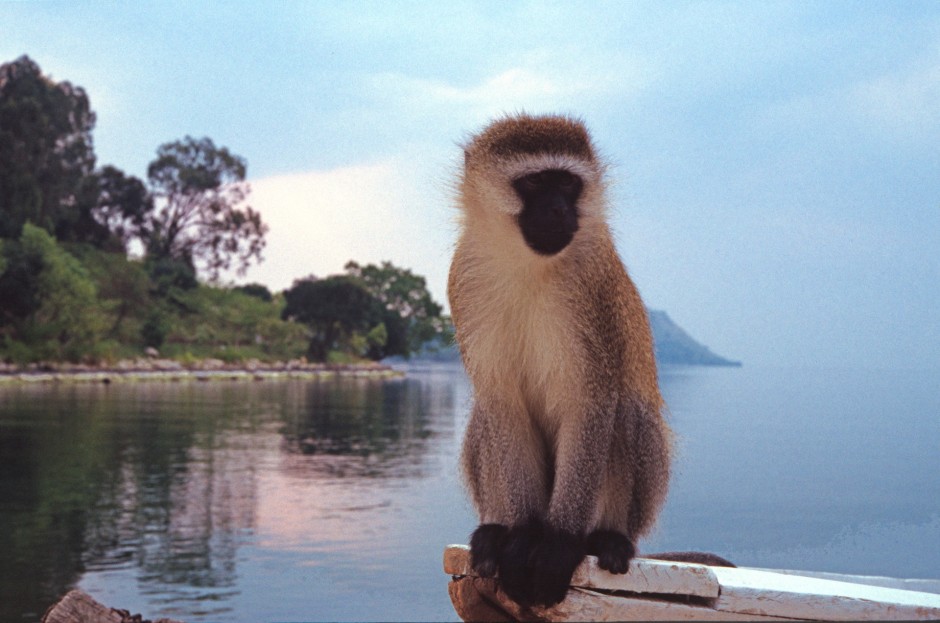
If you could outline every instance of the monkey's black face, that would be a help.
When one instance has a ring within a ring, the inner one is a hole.
[[[583,185],[581,178],[566,170],[550,169],[520,177],[512,182],[512,186],[523,202],[523,208],[517,219],[525,241],[530,248],[540,255],[553,255],[561,251],[570,243],[578,229],[578,216],[577,201],[582,191]]]

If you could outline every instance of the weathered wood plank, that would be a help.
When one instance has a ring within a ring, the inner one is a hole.
[[[783,617],[775,617],[717,611],[706,605],[685,604],[661,599],[645,598],[641,596],[626,597],[601,593],[587,589],[572,588],[563,602],[550,609],[534,609],[550,621],[719,621],[757,620],[780,621],[793,620]]]
[[[706,598],[716,598],[719,594],[719,585],[710,568],[702,565],[637,558],[631,562],[629,571],[625,574],[612,574],[599,568],[595,557],[589,555],[575,573],[571,581],[572,586],[613,591],[627,591],[637,593],[678,594]],[[469,562],[469,548],[463,545],[450,545],[444,551],[444,569],[447,574],[460,576],[474,575]]]
[[[464,576],[453,580],[448,585],[448,591],[456,612],[462,620],[484,623],[496,623],[509,622],[517,620],[502,608],[499,599],[496,595],[495,581],[476,577]]]
[[[508,621],[531,622],[562,621],[651,621],[655,620],[678,621],[688,620],[715,621],[752,620],[783,621],[792,619],[735,613],[720,612],[705,606],[679,603],[638,596],[626,597],[605,594],[581,588],[572,588],[563,602],[551,608],[521,608],[502,593],[495,580],[462,575],[449,583],[449,591],[457,613],[464,621]]]
[[[739,568],[716,568],[711,568],[721,585],[721,595],[715,603],[715,609],[725,612],[746,613],[757,615],[786,616],[803,619],[826,620],[940,620],[940,595],[793,575]]]

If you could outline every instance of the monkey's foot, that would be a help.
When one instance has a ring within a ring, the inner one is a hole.
[[[635,555],[636,551],[633,542],[625,535],[619,532],[610,530],[596,530],[587,537],[587,553],[597,556],[599,567],[615,574],[627,573],[629,562]]]
[[[500,558],[506,536],[509,530],[506,526],[499,524],[481,524],[474,531],[470,539],[470,555],[471,565],[481,577],[489,578],[495,576],[500,564]]]
[[[499,559],[499,579],[500,587],[507,596],[520,605],[527,607],[533,603],[531,580],[531,555],[533,550],[543,537],[545,527],[538,520],[532,520],[524,524],[515,526],[509,529],[505,537]]]
[[[532,520],[525,524],[509,528],[500,557],[499,572],[500,587],[507,596],[521,606],[526,607],[534,605],[551,606],[560,602],[565,598],[573,573],[586,554],[583,538],[571,533],[554,529],[538,520]]]
[[[531,556],[531,567],[532,571],[531,582],[532,602],[539,605],[552,606],[565,599],[574,572],[587,554],[583,537],[566,531],[547,528],[543,539],[533,550]]]

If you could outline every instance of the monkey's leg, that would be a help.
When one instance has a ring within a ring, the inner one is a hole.
[[[572,405],[560,428],[556,452],[555,476],[544,535],[531,553],[532,581],[532,598],[534,603],[550,606],[562,601],[565,597],[574,571],[586,555],[586,533],[591,528],[597,514],[598,498],[611,446],[611,435],[615,416],[613,407],[608,409],[596,404],[576,408]]]
[[[464,441],[463,466],[470,492],[482,522],[470,538],[471,564],[481,576],[490,577],[499,571],[502,586],[512,599],[524,594],[528,575],[526,564],[533,537],[530,527],[531,520],[544,514],[548,496],[543,443],[522,407],[494,399],[478,399],[473,409]]]

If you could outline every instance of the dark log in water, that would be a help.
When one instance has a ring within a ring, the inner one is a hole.
[[[132,614],[126,610],[108,607],[98,602],[88,594],[78,589],[74,589],[68,593],[59,601],[47,610],[40,623],[82,623],[92,621],[96,623],[182,623],[175,620],[163,618],[153,621],[145,619],[139,614]]]

